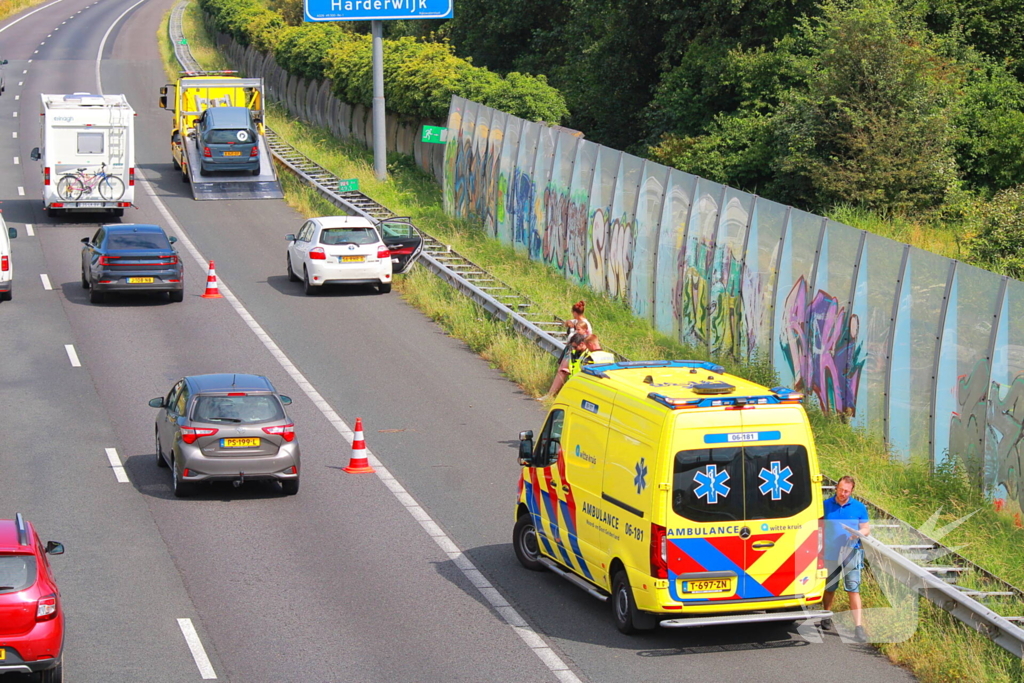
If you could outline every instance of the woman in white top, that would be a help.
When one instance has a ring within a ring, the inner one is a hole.
[[[575,333],[583,334],[585,337],[595,333],[588,319],[584,317],[585,305],[585,301],[581,300],[572,305],[572,318],[564,322],[568,329],[567,339],[571,338]]]

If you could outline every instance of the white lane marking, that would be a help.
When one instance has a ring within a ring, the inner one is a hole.
[[[482,574],[469,559],[382,464],[368,448],[367,460],[376,470],[376,475],[478,591],[547,668],[563,683],[583,683],[540,634],[535,631],[518,612]],[[354,433],[256,321],[222,280],[218,278],[218,290],[283,368],[345,440],[351,445]],[[141,169],[136,168],[137,180],[202,271],[209,263],[190,239],[149,183]],[[96,76],[98,93],[103,93],[99,62],[102,51],[102,44],[97,56]]]
[[[199,671],[203,679],[216,679],[217,677],[190,618],[179,618],[177,621]]]
[[[47,274],[43,273],[40,276],[44,290],[52,290],[52,286]]]
[[[146,1],[144,0],[137,0],[139,1],[129,7],[116,18],[110,25],[102,39],[98,49],[95,68],[96,80],[98,88],[98,94],[103,95],[102,84],[100,69],[102,54],[107,40],[112,31],[119,21],[136,7]]]
[[[25,194],[24,188],[21,186],[17,187],[19,196],[24,196]]]
[[[20,161],[19,162],[19,157],[15,156],[13,159],[13,164],[15,165],[19,165]]]
[[[1,33],[22,20],[38,12],[62,1],[63,0],[55,0],[55,1],[31,11],[8,24],[0,29],[0,33]]]
[[[12,137],[16,139],[18,136],[18,135],[17,131],[12,131]],[[18,84],[21,85],[21,83]]]
[[[16,95],[15,98],[16,102],[18,100],[20,100],[20,95]]]
[[[13,117],[18,117],[18,112],[16,111],[13,112]]]
[[[456,566],[460,569],[467,580],[476,587],[482,596],[551,672],[563,683],[582,683],[561,658],[487,579],[479,571],[472,562],[372,453],[367,449],[367,459],[376,470],[376,475]],[[232,292],[223,279],[218,278],[218,290],[271,354],[350,446],[354,435],[351,429],[340,417],[264,330]],[[141,185],[170,227],[201,269],[207,268],[209,263],[195,246],[159,197],[141,170],[136,168],[137,183]]]
[[[27,69],[25,70],[23,70],[23,74],[27,74]]]
[[[28,236],[33,236],[35,235],[33,225],[31,224],[25,224],[25,226]]]
[[[38,54],[39,50],[38,49],[34,51],[33,54]]]
[[[115,448],[106,448],[105,450],[107,458],[118,482],[121,483],[129,483],[129,480]]]
[[[81,363],[73,344],[66,344],[65,349],[71,363],[72,367],[81,367]]]

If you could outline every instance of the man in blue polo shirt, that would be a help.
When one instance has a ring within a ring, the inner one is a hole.
[[[848,596],[855,627],[855,640],[866,643],[867,639],[862,623],[860,589],[863,554],[860,538],[845,528],[858,529],[861,534],[868,535],[870,531],[867,509],[863,504],[852,497],[856,481],[850,476],[843,476],[837,484],[834,497],[824,502],[825,522],[825,557],[828,574],[823,604],[824,609],[830,609],[841,577]],[[826,628],[831,627],[831,619],[822,622]]]

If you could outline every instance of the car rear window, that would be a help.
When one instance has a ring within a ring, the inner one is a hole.
[[[107,249],[170,249],[170,244],[166,236],[161,233],[113,233],[108,235],[107,244]]]
[[[254,141],[254,137],[251,131],[244,129],[212,129],[207,132],[206,139],[208,143],[222,144],[235,143],[250,143]]]
[[[359,227],[357,228],[329,228],[322,230],[320,238],[320,243],[326,245],[355,244],[372,244],[378,241],[377,232],[371,227]]]
[[[275,396],[268,394],[259,394],[239,396],[209,395],[199,394],[192,410],[191,420],[199,422],[249,424],[276,421],[285,419],[283,409]]]
[[[33,585],[36,579],[36,557],[29,555],[0,555],[0,594],[21,591]]]

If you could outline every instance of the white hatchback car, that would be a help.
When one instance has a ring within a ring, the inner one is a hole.
[[[7,226],[1,214],[0,216],[0,301],[9,301],[12,299],[13,279],[13,257],[11,251],[11,246],[10,239],[17,237],[17,229]]]
[[[350,216],[327,216],[308,219],[297,235],[287,234],[287,275],[292,282],[304,282],[305,295],[316,294],[324,284],[374,284],[379,293],[389,293],[392,287],[392,255],[373,222],[365,218]]]

